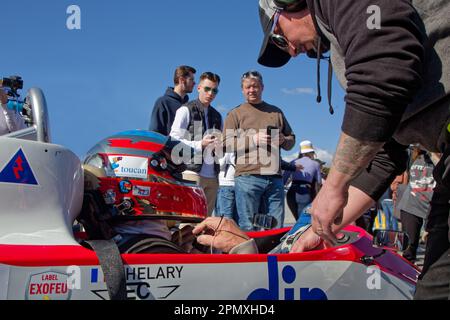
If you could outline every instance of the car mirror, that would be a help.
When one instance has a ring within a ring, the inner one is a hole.
[[[392,249],[398,251],[404,251],[408,247],[409,243],[409,239],[406,233],[397,231],[387,230],[375,230],[373,238],[373,246],[381,248],[387,248]]]

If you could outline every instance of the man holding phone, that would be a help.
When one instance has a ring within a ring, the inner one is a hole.
[[[224,146],[227,152],[236,152],[235,190],[236,196],[236,203],[239,219],[239,225],[242,230],[250,231],[254,229],[253,224],[255,214],[260,214],[259,208],[264,207],[268,216],[265,220],[272,228],[279,228],[283,226],[284,218],[284,187],[282,181],[280,163],[280,148],[287,150],[292,149],[295,143],[295,136],[281,109],[262,101],[262,94],[264,87],[262,75],[256,71],[250,71],[243,74],[241,84],[245,102],[231,111],[227,116],[224,127]]]
[[[187,169],[183,174],[183,178],[196,183],[203,188],[207,199],[208,209],[208,216],[211,216],[215,206],[218,188],[218,176],[220,169],[215,150],[221,142],[216,136],[221,136],[222,124],[222,118],[219,112],[211,106],[212,101],[214,100],[219,91],[220,77],[212,72],[205,72],[200,77],[200,81],[198,87],[198,98],[180,107],[176,112],[174,121],[170,132],[170,136],[183,142],[193,148],[196,154],[187,165]]]

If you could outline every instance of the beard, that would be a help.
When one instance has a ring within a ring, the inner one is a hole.
[[[188,93],[192,93],[193,91],[193,87],[189,88],[186,88],[185,92]]]
[[[319,41],[319,37],[317,36],[314,41],[314,48],[307,51],[306,54],[309,58],[317,58],[318,54]],[[329,47],[321,41],[320,44],[320,57],[323,58],[322,54],[329,51]]]
[[[311,49],[307,51],[306,54],[309,58],[317,58],[317,54],[318,54],[316,50],[315,49]]]

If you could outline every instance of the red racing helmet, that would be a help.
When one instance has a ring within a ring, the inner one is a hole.
[[[85,178],[85,191],[94,191],[99,193],[110,210],[111,218],[128,220],[139,219],[159,219],[176,220],[186,222],[201,222],[207,215],[207,203],[203,189],[196,185],[182,180],[181,173],[185,169],[185,165],[174,160],[174,148],[191,152],[191,148],[181,142],[154,132],[139,130],[133,130],[116,134],[105,139],[96,144],[87,154],[83,163]]]

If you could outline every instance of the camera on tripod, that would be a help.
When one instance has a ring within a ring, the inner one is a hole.
[[[17,92],[18,90],[23,89],[23,81],[21,77],[19,76],[9,76],[11,77],[1,79],[0,82],[0,86],[4,88],[8,88],[10,89],[7,93],[9,96],[14,97],[18,97],[19,95]]]
[[[17,90],[23,89],[23,82],[22,77],[16,75],[11,77],[0,78],[0,90],[4,90],[8,97],[8,102],[7,107],[11,110],[15,110],[23,116],[26,123],[31,122],[30,117],[31,111],[30,106],[28,106],[26,102],[20,99],[20,95]]]

